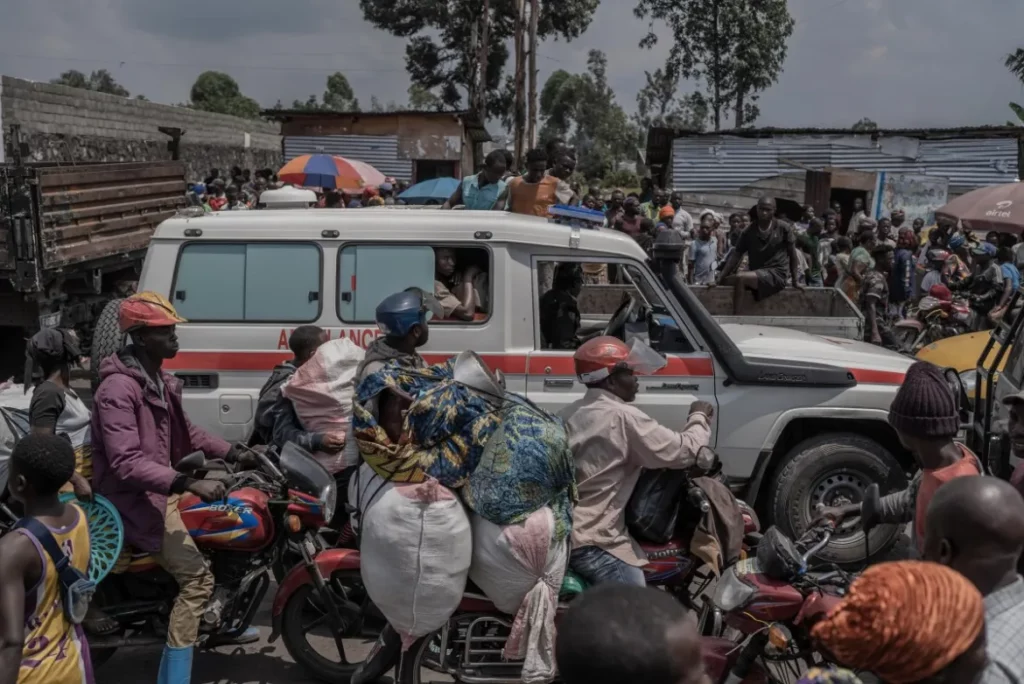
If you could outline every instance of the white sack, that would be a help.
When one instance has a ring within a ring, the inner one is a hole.
[[[359,525],[361,532],[360,550],[362,580],[369,596],[400,635],[405,650],[417,639],[442,627],[457,609],[463,597],[472,557],[472,536],[469,520],[459,498],[435,479],[421,484],[393,484],[378,477],[366,463],[358,472],[358,481],[349,489],[358,498],[349,500],[361,511]]]
[[[474,513],[470,513],[473,536],[473,557],[469,575],[473,582],[483,590],[499,610],[515,617],[504,654],[507,659],[525,659],[522,676],[523,684],[540,684],[552,681],[556,675],[555,654],[555,618],[558,596],[569,559],[569,541],[554,542],[555,521],[552,509],[545,507],[533,513],[522,523],[500,527]]]
[[[359,464],[358,448],[352,435],[352,408],[356,387],[356,371],[366,352],[346,337],[324,343],[309,361],[299,368],[289,379],[282,389],[282,394],[292,401],[301,424],[305,430],[318,433],[345,432],[346,442],[343,451],[337,454],[318,452],[313,456],[333,474],[345,468]]]

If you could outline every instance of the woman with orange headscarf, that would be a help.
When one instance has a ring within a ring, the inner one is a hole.
[[[972,583],[954,570],[934,563],[918,561],[905,561],[873,565],[853,582],[846,598],[829,616],[813,627],[812,636],[818,646],[840,664],[857,670],[870,671],[889,684],[911,684],[921,682],[960,684],[992,684],[1010,682],[1009,678],[986,658],[983,597]]]

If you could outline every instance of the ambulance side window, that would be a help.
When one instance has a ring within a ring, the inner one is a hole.
[[[172,302],[180,314],[192,322],[231,322],[240,321],[296,323],[312,323],[320,317],[322,258],[319,246],[309,243],[220,243],[200,242],[185,245],[180,252],[171,297]]]
[[[392,244],[348,244],[339,251],[338,312],[339,318],[346,323],[373,323],[377,305],[387,296],[414,287],[437,296],[447,316],[432,322],[442,324],[475,324],[487,321],[491,295],[491,290],[488,275],[490,271],[490,252],[482,248],[449,247],[442,245]],[[456,294],[467,288],[466,277],[470,278],[478,308],[473,315],[466,313],[460,318],[453,310],[461,304]],[[446,262],[444,268],[453,268],[449,274],[438,271],[440,261]],[[444,253],[445,259],[439,260],[438,255]]]

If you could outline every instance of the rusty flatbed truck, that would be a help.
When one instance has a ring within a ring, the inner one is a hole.
[[[97,319],[106,302],[133,290],[154,228],[185,204],[185,166],[179,161],[63,165],[0,165],[0,380],[18,373],[23,364],[24,338],[45,324],[75,327],[87,356]]]

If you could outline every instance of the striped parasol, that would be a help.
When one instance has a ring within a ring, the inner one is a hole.
[[[378,186],[385,181],[384,175],[368,163],[331,155],[318,154],[297,156],[282,167],[278,173],[279,179],[283,182],[298,186],[337,189],[348,192],[359,192],[364,188],[370,186]]]

